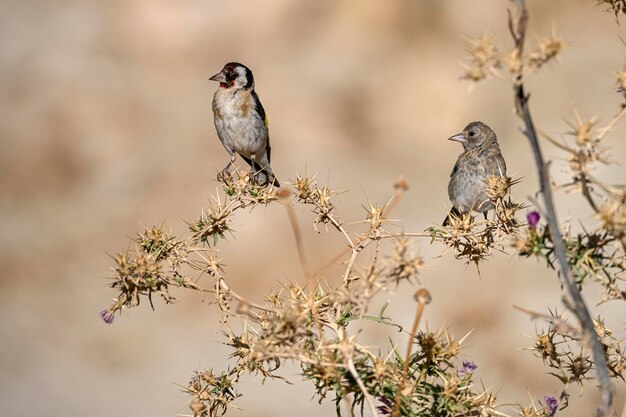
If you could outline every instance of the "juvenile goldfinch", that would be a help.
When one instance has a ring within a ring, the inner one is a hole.
[[[487,212],[494,207],[486,193],[486,180],[488,176],[506,176],[506,164],[499,147],[496,135],[490,127],[479,121],[468,123],[462,132],[451,137],[449,139],[463,144],[464,151],[458,158],[452,172],[448,187],[448,194],[453,206],[450,212],[444,221],[444,226],[450,224],[450,215],[458,216],[474,211],[482,213],[487,220]]]
[[[272,184],[277,187],[281,187],[276,179],[270,165],[270,155],[271,151],[266,113],[255,90],[254,78],[251,70],[244,65],[236,62],[226,63],[221,72],[208,79],[221,83],[213,98],[212,106],[214,115],[214,122],[219,138],[230,157],[230,161],[222,171],[222,177],[227,173],[234,162],[238,154],[249,164],[261,185]]]

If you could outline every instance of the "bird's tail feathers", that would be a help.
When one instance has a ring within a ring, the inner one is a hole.
[[[460,217],[463,215],[462,214],[459,210],[454,207],[452,207],[448,214],[445,218],[442,224],[444,225],[442,226],[450,226],[452,217]]]
[[[257,176],[258,181],[260,185],[268,185],[273,184],[273,187],[280,188],[280,184],[276,178],[269,164],[266,166],[262,166],[255,161],[245,156],[241,155],[244,160],[248,163],[254,172]]]
[[[280,188],[280,184],[271,170],[271,169],[258,168],[257,172],[259,184],[264,185],[272,185],[276,188]]]

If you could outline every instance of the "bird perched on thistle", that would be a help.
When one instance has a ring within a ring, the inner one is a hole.
[[[481,213],[487,218],[487,212],[494,207],[486,192],[486,179],[490,176],[506,176],[506,164],[500,150],[496,135],[490,127],[479,121],[475,121],[468,124],[461,133],[452,136],[448,139],[462,143],[464,150],[458,158],[452,172],[448,187],[448,194],[453,206],[443,224],[445,226],[450,224],[451,216],[458,216],[475,211]]]
[[[272,184],[280,188],[270,165],[271,150],[269,136],[267,115],[255,90],[254,78],[251,70],[244,65],[236,62],[226,63],[221,72],[208,79],[221,83],[214,96],[212,106],[214,117],[214,122],[219,138],[231,158],[229,162],[218,177],[224,177],[232,166],[238,154],[249,164],[259,184],[264,185]]]

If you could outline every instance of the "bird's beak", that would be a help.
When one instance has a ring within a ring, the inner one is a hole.
[[[209,78],[209,80],[216,81],[221,83],[225,83],[227,82],[226,77],[223,72],[221,72]]]
[[[463,133],[458,133],[458,134],[451,136],[448,140],[454,141],[462,143],[465,143],[466,141],[465,137]]]

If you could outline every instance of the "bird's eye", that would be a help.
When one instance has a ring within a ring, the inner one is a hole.
[[[469,136],[474,136],[475,134],[475,132],[474,131],[470,131],[469,134]]]

